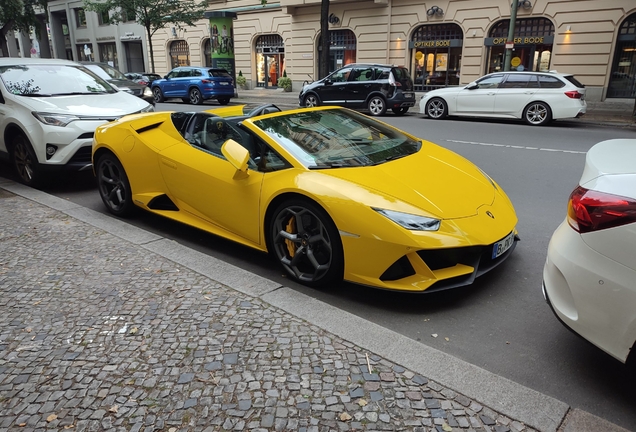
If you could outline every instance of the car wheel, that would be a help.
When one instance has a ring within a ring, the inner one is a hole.
[[[373,116],[381,116],[385,114],[387,109],[386,104],[383,98],[379,96],[373,96],[368,103],[368,109]]]
[[[199,89],[195,87],[195,88],[190,89],[189,94],[189,99],[190,103],[195,105],[199,105],[203,103],[203,98],[201,93]]]
[[[269,230],[268,248],[291,277],[305,285],[314,286],[321,286],[342,279],[343,275],[344,262],[341,239],[335,225],[327,213],[318,205],[308,200],[294,199],[282,203],[273,213]]]
[[[314,94],[309,94],[304,97],[304,106],[307,107],[313,107],[318,106],[320,105],[318,97]]]
[[[154,87],[152,91],[153,91],[153,95],[155,103],[161,103],[165,101],[164,96],[160,88],[158,87]]]
[[[434,119],[442,119],[446,117],[448,113],[447,103],[442,99],[438,98],[434,98],[426,103],[425,111],[429,118]]]
[[[98,158],[96,165],[96,173],[99,193],[108,211],[117,216],[126,216],[132,213],[134,206],[132,199],[132,191],[127,176],[123,167],[118,159],[113,154],[107,153]]]
[[[20,182],[31,187],[35,187],[39,185],[41,180],[41,174],[38,165],[38,160],[32,147],[28,140],[22,133],[17,133],[12,140],[12,161]]]
[[[392,108],[392,110],[395,115],[403,115],[407,113],[409,109],[409,107],[397,107]]]
[[[524,110],[523,117],[526,123],[530,125],[534,125],[538,126],[548,124],[551,120],[551,111],[548,105],[542,102],[533,102],[527,106]]]
[[[219,104],[223,105],[227,105],[229,103],[230,99],[231,98],[218,98],[218,100]]]

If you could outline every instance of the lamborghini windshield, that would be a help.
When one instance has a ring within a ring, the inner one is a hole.
[[[420,149],[421,143],[394,129],[360,113],[343,109],[318,109],[263,119],[253,122],[282,145],[309,169],[333,168],[376,165],[415,153]]]

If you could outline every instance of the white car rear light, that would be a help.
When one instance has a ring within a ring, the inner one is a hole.
[[[587,189],[579,186],[572,193],[569,200],[567,219],[570,226],[579,233],[585,233],[624,225],[636,222],[636,200],[629,198]]]

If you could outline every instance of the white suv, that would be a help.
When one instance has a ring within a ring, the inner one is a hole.
[[[0,156],[11,161],[17,172],[20,181],[31,186],[39,185],[49,172],[56,169],[82,170],[91,168],[91,150],[94,132],[97,126],[128,114],[150,111],[154,110],[153,106],[139,98],[115,88],[79,64],[67,60],[23,58],[0,58]]]
[[[425,93],[420,102],[420,113],[425,114],[432,119],[441,119],[447,116],[465,116],[522,119],[529,125],[544,125],[555,119],[574,118],[579,117],[586,113],[585,86],[569,74],[563,74],[552,71],[547,72],[512,71],[489,74],[465,86],[442,88]]]

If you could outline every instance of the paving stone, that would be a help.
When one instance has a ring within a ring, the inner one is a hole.
[[[0,234],[3,256],[0,284],[3,288],[0,345],[0,429],[10,432],[57,430],[73,425],[76,432],[99,430],[118,432],[189,431],[283,431],[320,432],[357,430],[372,431],[412,430],[430,432],[448,424],[463,431],[518,432],[533,430],[443,386],[369,352],[370,374],[364,349],[245,294],[239,292],[133,244],[49,208],[16,196],[0,199]],[[340,415],[346,411],[353,419],[341,422]],[[59,417],[47,423],[46,417],[53,412]],[[34,348],[16,351],[26,345]]]

